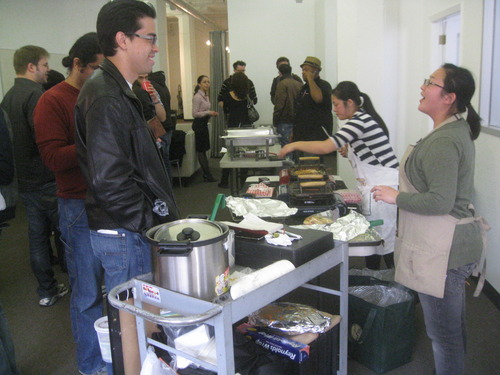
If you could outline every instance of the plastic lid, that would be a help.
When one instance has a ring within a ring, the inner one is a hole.
[[[107,316],[103,316],[95,321],[94,326],[95,330],[98,332],[107,332],[109,331],[108,318]]]
[[[222,227],[216,223],[211,221],[200,219],[185,219],[161,225],[152,235],[153,239],[159,242],[186,241],[195,242],[216,239],[224,233],[224,231]]]

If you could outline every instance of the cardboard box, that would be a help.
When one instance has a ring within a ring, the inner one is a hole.
[[[254,341],[255,343],[274,354],[284,357],[294,362],[301,363],[309,358],[309,345],[304,344],[269,332],[264,331],[257,327],[253,327],[246,323],[245,323],[237,327],[238,331]]]

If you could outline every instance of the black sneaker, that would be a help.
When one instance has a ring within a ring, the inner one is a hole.
[[[59,299],[67,294],[68,294],[69,290],[64,284],[58,284],[57,287],[56,293],[54,296],[50,297],[46,297],[39,300],[39,305],[44,307],[48,307],[54,305],[57,301]]]

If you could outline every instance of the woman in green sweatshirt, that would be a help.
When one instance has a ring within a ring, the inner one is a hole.
[[[399,210],[398,235],[395,248],[396,280],[418,292],[424,314],[427,333],[432,342],[436,375],[452,374],[464,375],[465,341],[465,282],[479,261],[483,247],[480,226],[471,208],[474,180],[475,150],[473,142],[480,134],[480,119],[470,102],[475,90],[475,83],[470,71],[452,64],[445,64],[426,79],[421,87],[422,97],[418,109],[429,116],[434,122],[433,130],[409,149],[401,162],[399,192],[386,186],[375,186],[372,190],[374,199],[398,205]]]

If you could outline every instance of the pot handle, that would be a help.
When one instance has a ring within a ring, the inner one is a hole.
[[[192,325],[204,322],[218,314],[222,311],[222,306],[218,305],[207,311],[201,314],[197,314],[188,316],[170,317],[165,317],[148,311],[120,300],[115,296],[135,286],[135,281],[132,279],[127,282],[119,285],[112,289],[108,295],[108,299],[111,305],[116,308],[128,312],[133,315],[141,317],[147,320],[161,325],[184,326]]]
[[[158,245],[157,255],[162,256],[184,256],[190,254],[193,249],[193,244],[189,241],[185,242],[160,243]]]

